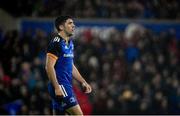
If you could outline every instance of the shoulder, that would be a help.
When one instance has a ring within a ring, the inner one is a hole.
[[[54,35],[56,36],[52,37],[51,43],[58,43],[62,41],[62,38],[58,35]]]
[[[48,45],[48,50],[58,50],[60,46],[62,39],[60,36],[56,35],[52,36],[54,37],[51,37],[50,43]]]
[[[52,37],[51,38],[51,39],[49,43],[49,46],[59,46],[61,44],[62,38],[60,36],[56,35]]]

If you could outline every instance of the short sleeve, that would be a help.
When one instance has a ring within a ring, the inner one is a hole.
[[[58,39],[53,39],[49,44],[47,50],[47,55],[53,56],[52,57],[57,59],[59,57],[60,53],[61,49],[60,51],[59,41],[54,41]]]

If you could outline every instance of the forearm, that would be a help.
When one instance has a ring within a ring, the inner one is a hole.
[[[74,78],[81,83],[86,83],[85,79],[83,78],[75,66],[73,64],[73,69],[72,73]]]
[[[91,86],[89,85],[81,75],[77,69],[74,65],[73,63],[73,69],[72,73],[74,78],[81,83],[84,89],[82,90],[86,93],[90,93],[92,90]]]
[[[54,88],[58,88],[59,86],[59,84],[56,77],[55,69],[51,66],[47,66],[46,70],[48,77],[52,84],[53,84]]]

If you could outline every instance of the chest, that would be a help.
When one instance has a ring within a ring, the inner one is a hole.
[[[73,58],[74,56],[73,52],[74,48],[74,46],[72,42],[69,42],[69,44],[67,44],[63,42],[63,44],[62,42],[60,47],[61,49],[61,56],[65,58]]]

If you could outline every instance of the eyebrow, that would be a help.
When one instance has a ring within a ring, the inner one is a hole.
[[[73,21],[69,21],[68,24],[75,23]]]

